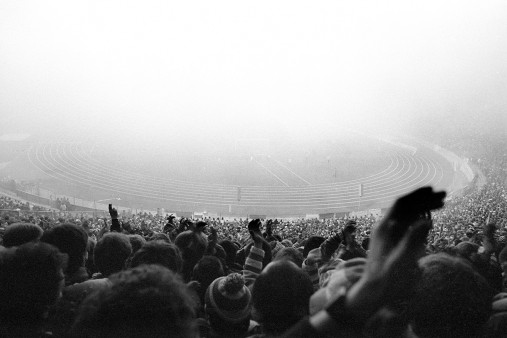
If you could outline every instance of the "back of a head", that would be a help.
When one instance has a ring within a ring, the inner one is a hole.
[[[45,243],[29,243],[0,252],[0,317],[2,326],[22,326],[39,325],[47,308],[57,300],[64,282],[63,269],[66,263],[66,257],[59,252],[57,248]]]
[[[128,235],[132,248],[132,252],[135,253],[146,243],[146,241],[141,235],[135,234],[131,234],[133,235]]]
[[[304,259],[302,253],[298,250],[296,248],[290,247],[285,247],[278,251],[273,260],[273,261],[286,260],[292,261],[294,263],[299,267],[301,267]]]
[[[3,246],[7,248],[24,244],[29,242],[33,242],[38,241],[41,237],[43,233],[42,228],[37,225],[30,223],[14,223],[6,228],[3,238]]]
[[[58,248],[60,252],[69,255],[68,264],[66,272],[71,274],[77,271],[80,267],[84,265],[85,251],[86,253],[88,242],[88,236],[82,228],[76,225],[68,223],[65,223],[48,230],[42,236],[41,241],[48,243]]]
[[[168,243],[172,243],[170,237],[167,235],[163,233],[154,233],[149,239],[149,241],[164,241]]]
[[[277,334],[283,332],[309,313],[309,300],[313,292],[313,287],[309,275],[302,270],[293,263],[289,261],[282,260],[270,263],[257,278],[253,286],[252,292],[252,296],[254,311],[254,318],[260,321],[266,333],[272,333]]]
[[[232,265],[235,263],[236,255],[236,254],[238,250],[236,246],[231,241],[227,240],[223,240],[218,243],[223,247],[223,248],[226,254],[226,261],[228,265]]]
[[[347,244],[347,234],[351,234],[355,232],[357,230],[356,223],[355,221],[349,220],[344,228],[342,232],[342,237],[341,235],[344,244]]]
[[[419,262],[422,272],[421,277],[416,286],[415,293],[410,305],[412,321],[411,325],[414,332],[420,337],[474,337],[479,336],[480,332],[487,321],[491,310],[492,289],[488,286],[487,282],[479,273],[475,271],[469,263],[462,259],[444,254],[437,254],[423,257]]]
[[[192,274],[192,280],[199,282],[200,286],[197,293],[202,303],[204,300],[204,295],[209,285],[217,278],[221,277],[225,275],[224,268],[221,262],[217,257],[213,256],[206,255],[201,258],[194,267]]]
[[[306,241],[303,252],[303,256],[306,258],[309,252],[314,249],[320,247],[320,246],[325,240],[325,238],[320,236],[312,236]]]
[[[125,266],[126,261],[132,253],[132,247],[127,236],[120,233],[112,232],[106,234],[96,243],[94,251],[94,262],[97,269],[102,275],[106,277],[114,273],[121,271]]]
[[[194,322],[195,318],[195,303],[187,288],[178,275],[167,269],[158,265],[144,265],[109,276],[112,286],[90,295],[82,304],[71,332],[77,337],[174,337],[183,338],[195,336]]]
[[[164,241],[150,241],[143,246],[132,256],[131,267],[136,267],[145,264],[157,264],[165,267],[176,273],[181,272],[182,261],[181,255],[179,249],[173,244],[168,243]]]
[[[187,281],[190,279],[194,265],[199,261],[204,254],[207,247],[207,241],[202,235],[198,234],[191,230],[187,230],[179,234],[176,238],[174,243],[179,249],[181,253],[183,261],[182,271],[185,281]]]

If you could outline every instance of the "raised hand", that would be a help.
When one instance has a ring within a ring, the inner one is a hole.
[[[112,219],[118,219],[118,213],[117,209],[112,207],[112,204],[109,204],[109,213]]]
[[[431,187],[424,187],[404,196],[397,200],[386,217],[384,217],[373,231],[370,243],[370,251],[364,273],[360,281],[351,288],[347,295],[347,308],[368,317],[382,306],[399,297],[411,289],[415,281],[413,272],[417,270],[417,261],[424,253],[425,243],[428,233],[432,226],[431,216],[430,212],[443,206],[443,200],[446,196],[446,192],[434,192]]]

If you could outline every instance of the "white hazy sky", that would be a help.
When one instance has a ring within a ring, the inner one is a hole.
[[[101,133],[113,128],[122,133],[162,133],[191,127],[197,130],[294,130],[312,133],[312,124],[317,130],[335,126],[372,125],[402,127],[426,119],[432,123],[441,115],[483,116],[490,114],[501,120],[507,106],[507,1],[469,1],[465,0],[425,1],[236,1],[214,1],[2,0],[0,4],[0,113],[4,122],[3,130],[79,128]]]

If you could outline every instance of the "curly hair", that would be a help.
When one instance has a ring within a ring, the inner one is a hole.
[[[196,304],[186,286],[177,274],[159,265],[144,265],[120,272],[109,277],[111,286],[90,295],[82,303],[71,332],[76,337],[155,337],[176,337],[181,338],[194,337],[195,331],[195,313]]]
[[[82,227],[75,225],[76,224],[65,223],[48,230],[41,236],[41,241],[52,245],[58,248],[60,252],[68,254],[69,258],[66,273],[71,274],[77,271],[80,267],[84,266],[86,252],[88,244],[88,236]]]
[[[180,272],[182,267],[182,261],[181,254],[178,248],[173,244],[158,240],[159,241],[150,241],[145,244],[132,256],[131,267],[134,267],[145,264],[159,264],[171,270],[176,273]]]

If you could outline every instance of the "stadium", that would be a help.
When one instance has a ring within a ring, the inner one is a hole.
[[[27,0],[2,2],[0,6],[0,337],[25,338],[168,338],[325,338],[329,337],[492,338],[507,337],[507,51],[507,4],[506,0],[392,1],[233,1]]]
[[[342,132],[340,140],[323,140],[302,148],[293,144],[277,145],[267,139],[241,139],[234,143],[233,157],[227,149],[219,149],[207,154],[198,154],[197,159],[171,157],[169,162],[157,154],[145,154],[143,158],[129,148],[129,155],[118,152],[112,157],[108,149],[102,149],[95,143],[81,143],[69,141],[40,142],[33,138],[23,139],[26,148],[4,167],[3,174],[32,187],[32,191],[19,189],[29,201],[50,205],[57,197],[71,200],[73,211],[105,211],[109,203],[129,212],[137,210],[172,213],[177,215],[204,214],[210,217],[293,218],[310,216],[327,218],[352,212],[365,212],[387,208],[398,196],[426,185],[452,192],[459,191],[472,181],[474,175],[466,160],[436,145],[408,138],[374,137],[349,131]]]

